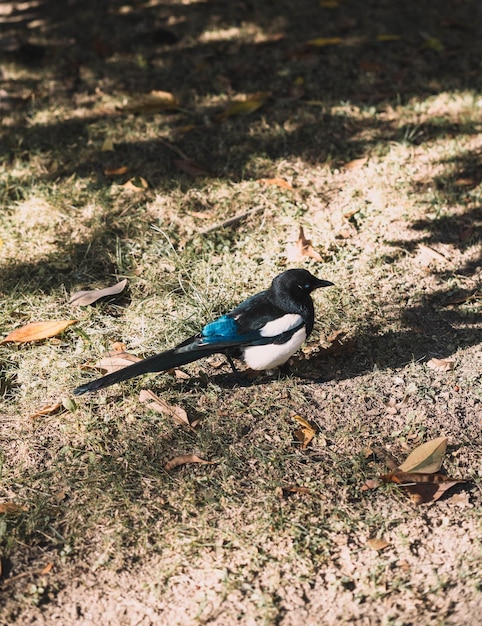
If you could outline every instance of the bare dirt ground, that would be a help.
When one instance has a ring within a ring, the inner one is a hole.
[[[78,319],[63,335],[37,342],[0,344],[0,540],[1,558],[0,623],[78,625],[233,624],[469,625],[478,625],[481,608],[482,241],[482,14],[477,1],[393,2],[388,0],[271,2],[174,1],[105,2],[1,2],[0,328],[2,337],[31,321]],[[119,341],[141,358],[172,345],[213,317],[267,286],[274,275],[291,266],[302,266],[336,284],[314,297],[317,319],[313,335],[292,362],[293,377],[264,376],[237,385],[221,358],[199,362],[173,373],[147,377],[75,400],[71,389],[98,373],[91,366]],[[387,470],[379,448],[402,462],[415,447],[442,435],[449,440],[442,471],[468,482],[453,487],[440,500],[415,505],[400,486],[372,483]],[[112,284],[127,277],[128,289],[119,297],[81,308],[68,304],[71,293]],[[193,427],[181,425],[138,399],[140,387],[151,389],[172,406],[184,408]],[[319,256],[292,257],[301,225]],[[196,454],[214,464],[188,464],[168,471],[166,461],[183,454]],[[310,422],[316,432],[308,445],[300,445],[298,415]],[[32,417],[41,407],[56,403],[60,410]]]

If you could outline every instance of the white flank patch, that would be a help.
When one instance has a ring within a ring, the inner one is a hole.
[[[249,368],[255,370],[263,370],[275,368],[285,363],[289,358],[293,354],[297,351],[306,339],[306,332],[304,326],[297,331],[293,335],[286,343],[256,346],[251,346],[243,349],[243,355],[244,359]],[[297,317],[299,322],[299,316],[295,315],[287,316],[281,319],[288,317]]]
[[[285,315],[275,320],[268,322],[260,331],[261,336],[266,337],[274,337],[292,329],[301,324],[303,320],[301,316],[297,314],[285,314]]]

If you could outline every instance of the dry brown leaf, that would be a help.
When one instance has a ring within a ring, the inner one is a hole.
[[[336,45],[341,43],[343,40],[339,37],[323,37],[321,38],[315,38],[308,41],[307,44],[316,47],[325,47],[331,45]]]
[[[74,293],[71,297],[69,303],[76,306],[86,306],[94,303],[102,298],[119,294],[124,290],[127,284],[127,279],[125,279],[112,286],[94,290],[85,290]]]
[[[148,188],[148,184],[146,180],[141,176],[137,176],[130,179],[125,183],[118,186],[124,189],[130,191],[140,192],[144,192]]]
[[[377,551],[381,551],[390,546],[389,542],[381,538],[371,538],[367,540],[366,544],[371,548]]]
[[[62,402],[58,402],[53,404],[45,406],[33,414],[29,416],[31,420],[32,419],[48,415],[56,414],[56,413],[65,411],[67,409]]]
[[[407,472],[422,472],[428,474],[438,472],[443,462],[447,447],[447,437],[439,437],[428,441],[414,449],[403,463],[398,467],[398,471]]]
[[[304,418],[299,415],[292,416],[302,427],[294,431],[294,435],[297,441],[301,442],[301,449],[306,449],[309,444],[318,432],[318,427],[312,422]]]
[[[449,260],[446,256],[434,249],[430,247],[423,244],[419,244],[418,249],[419,251],[416,259],[422,266],[427,267],[434,261],[445,263]]]
[[[143,359],[126,352],[119,352],[115,350],[108,353],[94,364],[92,367],[103,370],[108,374],[115,372]]]
[[[431,502],[438,500],[448,489],[457,484],[467,483],[467,479],[457,479],[441,474],[395,471],[381,476],[383,482],[391,483],[395,483],[406,489],[415,504]]]
[[[281,495],[285,498],[293,494],[297,493],[305,495],[309,495],[312,493],[308,487],[293,485],[281,486]]]
[[[192,426],[188,418],[187,413],[182,407],[168,404],[167,402],[149,390],[142,390],[138,399],[142,402],[149,402],[149,408],[171,417],[177,422],[185,425]]]
[[[50,562],[45,565],[45,566],[40,572],[41,575],[45,575],[49,573],[52,569],[54,564],[52,563],[54,562]]]
[[[446,372],[454,369],[455,365],[455,358],[451,357],[447,357],[449,358],[444,358],[440,359],[436,358],[431,358],[427,363],[427,367],[440,371]]]
[[[245,116],[257,110],[264,104],[269,94],[262,92],[252,95],[251,97],[231,102],[221,114],[219,114],[218,119],[222,120],[234,116]]]
[[[193,177],[204,176],[211,176],[211,172],[205,167],[201,165],[195,161],[191,159],[175,159],[174,162],[177,168],[183,171]]]
[[[297,262],[302,261],[306,257],[312,258],[318,262],[322,262],[322,257],[317,251],[313,249],[311,240],[308,240],[305,236],[303,227],[300,224],[299,231],[299,236],[297,242],[288,244],[286,251],[286,257],[289,262]]]
[[[290,183],[288,183],[285,179],[279,178],[262,178],[257,180],[258,183],[263,184],[269,186],[277,186],[281,188],[292,190],[293,188]]]
[[[122,108],[125,111],[135,113],[153,113],[169,109],[176,109],[180,105],[177,99],[171,92],[161,91],[151,91],[150,93],[138,95],[131,98]]]
[[[104,168],[103,172],[105,176],[110,176],[121,175],[126,174],[129,169],[128,166],[119,166],[121,167],[113,168]]]
[[[0,514],[5,514],[14,515],[19,514],[28,510],[27,506],[16,504],[17,503],[6,501],[8,502],[0,502]]]
[[[209,464],[215,464],[215,461],[207,461],[193,454],[188,455],[182,455],[175,457],[169,461],[165,463],[164,468],[167,472],[181,465],[192,463]]]
[[[50,320],[52,321],[36,322],[28,324],[9,333],[0,343],[1,344],[9,342],[17,342],[22,343],[50,338],[58,335],[65,331],[70,326],[78,322],[78,320]]]

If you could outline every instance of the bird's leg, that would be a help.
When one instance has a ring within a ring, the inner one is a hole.
[[[235,365],[231,356],[227,353],[225,353],[225,355],[232,369],[233,373],[237,376],[239,376],[239,373]]]

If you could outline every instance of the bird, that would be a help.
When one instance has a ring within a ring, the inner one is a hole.
[[[124,368],[77,387],[74,391],[75,396],[98,390],[149,372],[159,372],[169,370],[217,353],[225,354],[235,374],[237,370],[232,358],[241,358],[252,370],[272,370],[285,364],[311,334],[314,324],[314,305],[310,293],[319,288],[333,286],[332,282],[315,277],[306,269],[299,268],[286,270],[274,278],[268,289],[250,297],[231,311],[206,324],[198,334],[190,337],[173,348],[134,363]]]

